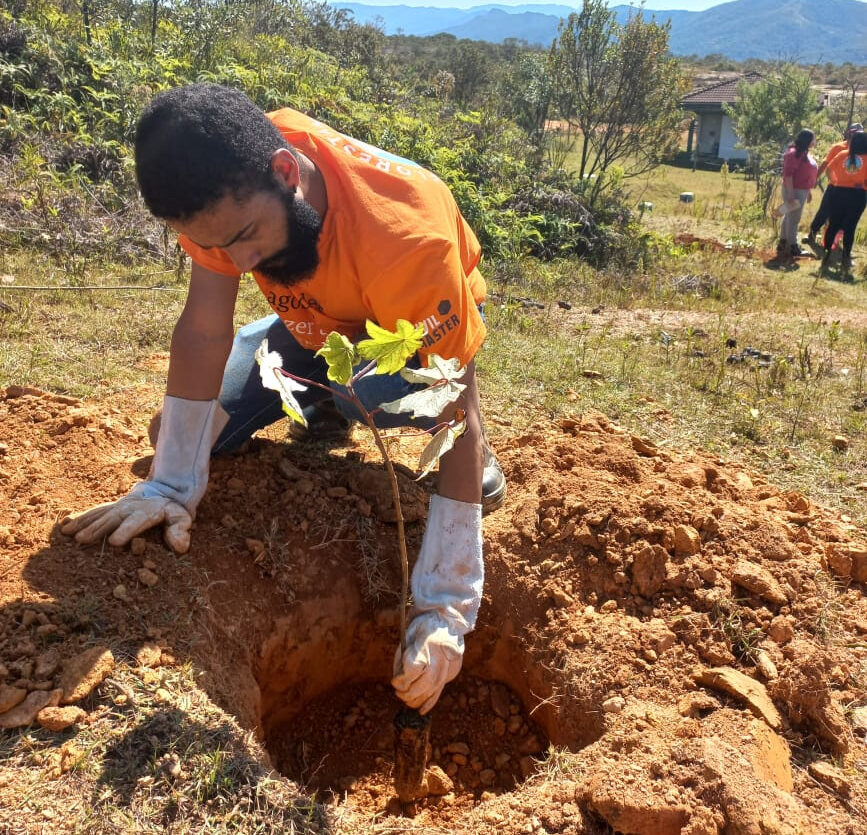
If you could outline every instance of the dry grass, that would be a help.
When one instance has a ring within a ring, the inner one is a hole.
[[[0,735],[0,784],[6,797],[17,796],[21,803],[0,809],[0,832],[40,831],[38,819],[45,821],[42,831],[87,833],[172,832],[226,833],[233,832],[328,832],[321,808],[294,792],[290,784],[271,771],[258,744],[234,722],[212,704],[198,687],[191,664],[158,670],[119,668],[92,699],[89,722],[74,733],[52,733],[38,728]]]

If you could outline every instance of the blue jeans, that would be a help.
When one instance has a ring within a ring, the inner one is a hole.
[[[229,415],[229,420],[213,447],[214,454],[235,451],[257,431],[285,417],[278,392],[263,387],[254,354],[263,339],[267,338],[270,351],[277,351],[282,357],[284,370],[326,386],[333,392],[345,393],[347,388],[327,379],[327,363],[313,351],[301,346],[275,313],[243,327],[237,332],[224,374],[219,402]],[[353,388],[367,411],[425,387],[421,384],[410,384],[397,374],[371,374],[361,379]],[[378,428],[411,426],[427,430],[436,424],[435,419],[425,418],[411,419],[410,415],[379,412],[373,418]],[[304,409],[332,396],[328,391],[310,385],[307,390],[295,393],[299,403]],[[334,402],[339,411],[350,420],[364,420],[353,404],[336,395]],[[410,367],[419,368],[419,359],[416,355],[406,364]],[[355,371],[366,365],[366,360]]]

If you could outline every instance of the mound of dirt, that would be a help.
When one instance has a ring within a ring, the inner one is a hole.
[[[782,492],[745,468],[703,454],[679,455],[619,429],[602,414],[588,414],[499,441],[497,449],[510,483],[506,505],[485,520],[486,588],[478,628],[468,641],[464,670],[433,711],[431,796],[408,808],[398,805],[391,789],[394,697],[387,684],[397,638],[399,573],[391,505],[375,450],[359,430],[345,448],[282,441],[276,429],[238,456],[215,460],[188,556],[173,556],[153,530],[122,549],[79,546],[58,532],[56,524],[67,512],[117,498],[148,471],[150,456],[141,393],[129,393],[129,402],[89,403],[13,386],[0,399],[4,435],[0,447],[0,724],[9,738],[35,722],[46,740],[67,745],[112,698],[110,684],[119,669],[142,669],[143,686],[164,686],[145,671],[193,664],[197,692],[250,730],[249,756],[282,772],[281,778],[322,813],[309,817],[308,830],[337,832],[414,831],[687,835],[824,833],[854,835],[867,831],[867,792],[864,706],[867,701],[867,536],[844,518],[796,493]],[[419,549],[428,489],[401,475],[411,556]],[[15,810],[21,775],[0,763],[0,808]],[[73,830],[82,820],[58,798],[51,831]],[[120,794],[130,804],[143,789],[140,780]],[[35,811],[24,831],[43,824]],[[19,813],[0,820],[21,825]]]

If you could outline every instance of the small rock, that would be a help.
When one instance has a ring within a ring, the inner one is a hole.
[[[508,694],[503,687],[495,686],[491,689],[490,696],[491,709],[496,716],[504,720],[509,718],[509,699]]]
[[[134,537],[130,543],[130,552],[134,555],[139,556],[145,553],[147,543],[146,539],[139,537]]]
[[[640,455],[651,457],[655,457],[659,454],[658,449],[655,444],[648,440],[640,438],[639,436],[633,435],[631,437],[632,448]]]
[[[112,593],[114,597],[120,600],[125,602],[129,602],[129,597],[127,587],[123,584],[117,584],[114,588]]]
[[[863,706],[854,709],[852,716],[853,729],[858,733],[863,735],[867,735],[867,706]]]
[[[526,755],[537,753],[542,750],[542,745],[537,736],[532,735],[522,740],[518,747],[519,754]]]
[[[69,706],[65,707],[45,707],[36,714],[36,721],[44,728],[50,731],[55,732],[61,731],[79,722],[87,716],[86,712],[77,706]]]
[[[3,684],[0,688],[0,714],[5,713],[22,703],[27,695],[27,690],[23,688],[11,687]]]
[[[232,477],[227,480],[226,485],[227,491],[231,494],[237,495],[245,490],[245,485],[243,481],[236,477]]]
[[[618,714],[622,712],[626,703],[624,698],[620,696],[612,696],[602,702],[602,710],[607,713]]]
[[[426,776],[428,791],[429,795],[440,796],[447,794],[453,790],[454,786],[452,779],[438,766],[434,765],[427,769]]]
[[[159,583],[159,577],[154,572],[147,568],[139,568],[137,571],[137,575],[140,582],[147,587],[152,587]]]
[[[719,708],[719,702],[709,694],[701,692],[695,692],[683,696],[678,702],[677,708],[680,715],[689,718],[697,718],[703,713]]]
[[[778,674],[776,666],[768,655],[764,650],[760,650],[756,655],[755,660],[756,668],[765,680],[771,680],[777,678]]]
[[[60,665],[60,658],[58,654],[55,650],[51,650],[39,656],[36,660],[33,673],[34,678],[38,680],[44,680],[50,678],[57,670]]]
[[[849,440],[846,436],[840,435],[836,435],[832,441],[832,446],[835,450],[840,451],[844,451],[848,450],[850,444]]]
[[[701,549],[701,540],[699,532],[690,525],[679,524],[674,528],[674,549],[676,554],[689,556],[698,554]]]
[[[523,724],[523,721],[520,716],[516,715],[514,716],[510,716],[507,726],[508,732],[511,734],[516,734],[521,728]]]
[[[703,669],[694,675],[695,680],[699,683],[728,693],[738,700],[745,702],[751,712],[759,718],[764,720],[772,729],[779,730],[782,725],[781,717],[762,684],[733,668],[729,667],[719,667],[708,669]]]
[[[340,486],[335,486],[327,488],[326,493],[328,497],[335,498],[343,498],[347,496],[348,492],[347,488]]]
[[[775,605],[782,605],[788,602],[786,597],[780,585],[772,575],[767,570],[760,566],[745,560],[739,560],[736,565],[731,578],[733,583],[746,589],[761,598]]]
[[[33,723],[38,713],[45,708],[55,706],[59,703],[62,696],[62,690],[47,691],[34,691],[28,694],[22,702],[12,709],[0,715],[0,728],[15,728],[27,726]]]
[[[783,644],[791,641],[794,636],[794,628],[790,619],[786,616],[782,615],[777,615],[771,622],[768,627],[768,636],[778,644]]]
[[[137,651],[135,656],[138,666],[151,668],[160,666],[162,650],[156,643],[150,642],[145,642]]]
[[[58,684],[63,691],[63,704],[69,704],[85,698],[106,678],[114,667],[115,660],[111,650],[103,646],[94,646],[64,663],[64,669]]]
[[[26,628],[30,626],[37,621],[37,614],[34,610],[30,609],[26,609],[22,614],[21,619],[21,626]]]
[[[851,784],[848,778],[838,769],[829,763],[820,761],[811,763],[808,767],[808,773],[815,779],[842,797],[849,797],[851,793]]]
[[[479,780],[482,785],[489,786],[493,785],[496,779],[496,774],[495,770],[488,768],[489,769],[484,769],[479,772]]]
[[[460,741],[456,741],[448,744],[446,747],[447,752],[454,754],[462,755],[466,757],[469,756],[470,750],[469,746],[465,743]]]
[[[302,495],[306,495],[311,493],[315,490],[316,484],[311,480],[306,478],[302,478],[295,485],[297,492]]]

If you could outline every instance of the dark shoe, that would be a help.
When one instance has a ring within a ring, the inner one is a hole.
[[[501,507],[505,500],[507,487],[505,475],[493,451],[486,444],[484,466],[482,480],[482,493],[481,502],[483,516]]]
[[[304,415],[308,423],[307,427],[293,420],[287,431],[287,435],[295,441],[320,441],[339,442],[348,440],[350,434],[351,422],[338,410],[333,400],[324,400],[304,408]]]
[[[803,249],[797,244],[795,243],[791,245],[790,250],[792,257],[804,257],[813,254]]]
[[[816,236],[817,232],[811,229],[808,234],[808,235],[803,238],[802,242],[806,243],[813,247],[817,246]]]

